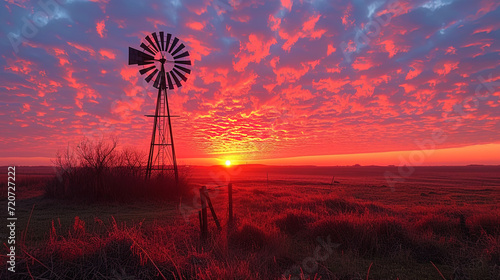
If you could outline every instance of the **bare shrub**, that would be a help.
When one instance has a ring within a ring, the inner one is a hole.
[[[173,198],[188,193],[186,180],[181,174],[179,182],[175,180],[173,175],[154,176],[149,179],[145,180],[145,155],[130,147],[120,149],[116,138],[91,139],[85,138],[74,148],[69,147],[57,153],[54,163],[58,176],[46,184],[45,190],[48,197],[58,198],[81,199],[92,201],[105,200],[103,201],[132,200],[140,198],[155,199]]]

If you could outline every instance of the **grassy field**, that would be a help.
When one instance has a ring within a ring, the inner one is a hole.
[[[500,167],[477,166],[463,167],[420,167],[402,183],[390,188],[384,178],[384,171],[398,172],[396,167],[289,167],[241,166],[228,169],[221,167],[191,167],[188,171],[194,195],[175,201],[139,201],[127,203],[89,203],[50,199],[43,197],[43,183],[54,175],[51,168],[18,168],[16,185],[17,247],[16,274],[3,269],[0,273],[0,279],[447,279],[460,279],[464,275],[472,279],[500,279]],[[205,241],[200,240],[197,191],[200,185],[206,185],[223,229],[219,232],[209,216],[209,238]],[[228,227],[227,182],[233,181],[236,222],[234,227]],[[6,197],[6,184],[1,184],[3,202]],[[1,237],[4,244],[8,233],[4,230]],[[6,244],[2,252],[5,265]]]

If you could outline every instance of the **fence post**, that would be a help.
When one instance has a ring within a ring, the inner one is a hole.
[[[206,190],[206,186],[204,186],[200,188],[200,197],[202,210],[201,208],[201,226],[200,224],[201,230],[201,236],[203,241],[206,240],[208,233],[207,211],[207,203],[205,194]]]
[[[216,215],[214,208],[211,202],[211,200],[206,189],[204,191],[204,195],[208,204],[208,205],[210,209],[215,222],[218,229],[219,230],[221,230],[221,226]]]
[[[233,200],[232,195],[233,191],[232,186],[232,182],[228,183],[228,195],[229,217],[229,222],[228,220],[229,226],[231,226],[233,225]]]

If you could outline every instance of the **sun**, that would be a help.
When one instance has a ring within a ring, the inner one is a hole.
[[[225,164],[227,167],[231,166],[231,161],[230,160],[226,160],[225,163]]]

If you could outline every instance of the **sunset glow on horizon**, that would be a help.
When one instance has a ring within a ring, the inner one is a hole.
[[[158,31],[172,32],[184,42],[193,62],[192,72],[183,87],[168,92],[172,120],[177,158],[180,165],[230,165],[241,164],[304,165],[397,165],[405,161],[418,161],[420,165],[437,165],[500,164],[500,3],[494,0],[336,1],[169,1],[147,5],[131,5],[118,1],[62,1],[47,18],[37,18],[36,12],[45,10],[37,1],[4,2],[0,15],[7,22],[2,26],[0,91],[2,111],[1,116],[0,165],[50,165],[58,150],[74,145],[84,137],[116,136],[121,147],[131,147],[148,152],[153,120],[144,116],[154,112],[157,89],[145,82],[137,67],[128,66],[128,47],[138,48],[145,35]]]

